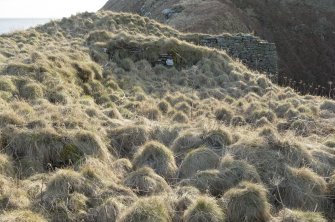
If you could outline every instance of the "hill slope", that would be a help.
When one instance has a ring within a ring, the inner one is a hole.
[[[250,221],[322,221],[334,217],[335,157],[334,146],[335,102],[318,97],[297,95],[291,88],[283,88],[273,84],[267,77],[251,71],[221,51],[194,45],[180,40],[182,33],[149,19],[137,15],[101,12],[80,14],[25,31],[0,36],[0,221],[243,221],[246,217]],[[174,67],[169,67],[156,63],[160,56],[167,53],[173,57]]]
[[[334,75],[335,71],[334,61],[335,57],[335,3],[331,0],[312,1],[308,0],[301,1],[301,0],[282,1],[272,0],[221,0],[199,1],[178,0],[170,1],[152,1],[148,0],[136,1],[125,0],[121,1],[109,0],[102,9],[107,10],[131,12],[138,13],[149,17],[172,26],[181,31],[217,34],[224,32],[253,32],[267,41],[276,43],[280,59],[279,63],[280,71],[279,81],[287,85],[288,81],[283,77],[291,79],[293,85],[302,92],[314,92],[317,94],[328,93],[329,89],[328,81],[335,81]],[[308,86],[299,84],[297,83],[302,79]],[[309,85],[312,83],[314,84],[310,89]]]

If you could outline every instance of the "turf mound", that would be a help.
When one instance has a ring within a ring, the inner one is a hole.
[[[165,180],[154,172],[151,168],[145,167],[138,169],[138,170],[131,173],[125,178],[124,183],[127,186],[134,190],[137,194],[142,195],[151,195],[160,193],[165,192],[169,192],[171,189]]]
[[[20,211],[19,210],[17,211],[6,212],[5,214],[0,215],[0,221],[5,222],[19,221],[24,222],[46,222],[47,220],[40,215],[28,210],[24,211]]]
[[[172,221],[170,215],[171,213],[168,205],[161,200],[160,198],[156,197],[149,197],[151,198],[147,198],[141,199],[134,203],[131,208],[127,209],[121,216],[120,220],[118,220],[124,222],[131,221],[137,221],[158,222],[167,222]]]
[[[215,222],[219,222],[224,221],[225,218],[221,208],[218,205],[215,200],[207,197],[200,197],[185,211],[184,216],[184,221],[190,222],[192,221],[199,222],[204,221]]]
[[[298,211],[287,209],[283,209],[279,214],[278,220],[281,222],[297,222],[301,221],[318,222],[324,222],[328,221],[319,213],[315,212],[306,212]]]
[[[162,144],[153,141],[147,143],[136,153],[133,161],[133,165],[137,168],[140,168],[146,166],[150,167],[155,170],[156,173],[166,179],[170,179],[174,177],[176,173],[177,169],[173,154],[169,149]]]
[[[195,174],[196,172],[200,170],[213,169],[217,167],[219,163],[219,156],[209,149],[205,148],[198,148],[188,153],[185,158],[181,164],[179,172],[179,178],[188,178]]]
[[[263,186],[246,182],[244,182],[235,188],[233,188],[226,192],[223,197],[223,202],[226,206],[226,215],[228,221],[267,221],[271,218],[270,211],[270,205],[267,201],[267,195],[266,190]]]

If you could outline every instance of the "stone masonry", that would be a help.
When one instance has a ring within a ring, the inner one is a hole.
[[[217,36],[208,35],[202,34],[189,34],[184,36],[184,40],[194,43],[194,44],[217,48],[224,50],[231,56],[239,60],[244,64],[250,68],[257,71],[275,75],[278,73],[278,57],[275,43],[270,43],[257,37],[250,34],[225,34]]]

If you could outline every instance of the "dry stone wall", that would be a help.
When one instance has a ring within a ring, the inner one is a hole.
[[[191,34],[185,36],[185,40],[200,45],[217,48],[224,50],[231,56],[239,60],[250,68],[258,71],[276,75],[278,72],[278,56],[275,44],[268,42],[250,34],[234,34],[236,35],[226,34],[216,36],[201,34]]]

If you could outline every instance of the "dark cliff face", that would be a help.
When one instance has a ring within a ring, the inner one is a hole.
[[[335,82],[335,2],[330,0],[315,1],[311,0],[300,1],[296,0],[287,1],[267,0],[220,0],[198,1],[175,0],[169,1],[155,1],[141,0],[136,2],[129,0],[109,0],[102,10],[126,11],[148,16],[183,31],[216,34],[224,32],[252,32],[270,42],[276,43],[279,56],[279,66],[280,74],[279,79],[282,84],[289,84],[300,91],[319,94],[328,90],[321,87],[329,88],[328,84],[329,80]],[[299,84],[302,79],[306,84]]]

